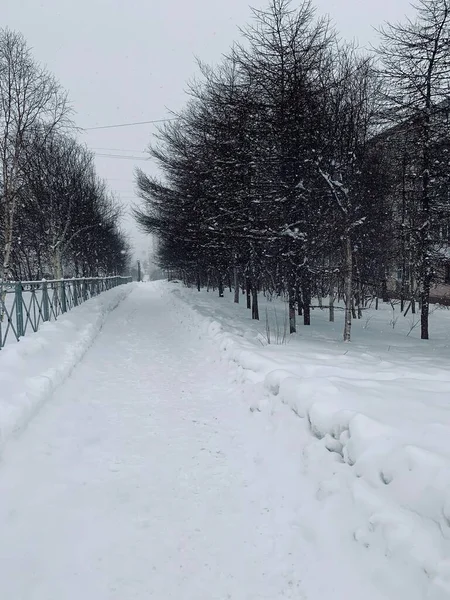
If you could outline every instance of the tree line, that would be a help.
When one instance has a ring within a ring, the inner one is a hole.
[[[96,173],[92,153],[76,139],[72,118],[72,109],[66,93],[51,73],[35,61],[23,35],[7,29],[0,29],[0,281],[17,280],[38,280],[42,278],[87,277],[120,274],[128,268],[130,253],[129,243],[120,228],[121,206]]]
[[[428,338],[428,317],[431,285],[438,280],[448,238],[442,241],[440,226],[449,220],[448,183],[448,89],[450,69],[448,0],[420,0],[414,18],[403,24],[387,25],[380,31],[381,43],[375,52],[363,54],[350,44],[340,42],[328,18],[317,18],[310,0],[293,9],[290,0],[272,0],[266,11],[253,10],[254,22],[242,31],[243,39],[234,45],[221,63],[213,68],[200,63],[201,79],[190,85],[190,100],[177,119],[161,127],[150,152],[162,171],[163,178],[151,177],[137,170],[136,183],[143,204],[134,213],[143,230],[158,236],[160,267],[177,271],[187,283],[214,284],[222,295],[225,283],[235,287],[235,302],[239,301],[239,290],[245,290],[253,318],[258,318],[258,290],[285,296],[289,304],[290,332],[296,331],[296,312],[309,326],[312,297],[328,298],[332,321],[336,298],[345,301],[344,340],[350,340],[352,319],[360,316],[367,297],[387,298],[394,293],[389,283],[390,274],[401,265],[401,306],[415,312],[417,302],[421,311],[422,338]]]

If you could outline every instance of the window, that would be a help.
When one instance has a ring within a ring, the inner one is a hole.
[[[398,265],[397,270],[396,277],[398,281],[402,281],[402,279],[406,282],[409,280],[410,276],[410,269],[409,265],[406,265],[403,271],[403,265]],[[404,274],[404,277],[401,276]]]

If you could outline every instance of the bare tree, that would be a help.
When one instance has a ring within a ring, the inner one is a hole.
[[[3,28],[0,32],[0,158],[1,180],[0,210],[2,245],[0,271],[1,283],[10,276],[10,261],[14,238],[14,224],[21,184],[20,162],[27,143],[27,138],[37,129],[42,128],[49,132],[68,124],[70,112],[67,96],[53,76],[49,72],[34,61],[25,40],[21,34]]]
[[[29,143],[20,162],[21,173],[23,180],[23,190],[24,206],[21,210],[31,216],[35,226],[39,223],[41,231],[41,239],[48,254],[48,265],[51,269],[55,279],[60,279],[63,274],[63,263],[66,262],[68,250],[73,239],[87,230],[98,226],[98,217],[90,221],[92,206],[97,204],[104,191],[104,185],[97,181],[93,163],[93,156],[73,138],[54,132],[46,133],[38,132]]]
[[[417,0],[415,20],[408,20],[403,24],[388,24],[380,30],[382,45],[378,52],[383,64],[382,72],[385,82],[384,95],[387,109],[385,115],[390,122],[406,124],[415,131],[415,163],[420,174],[421,183],[418,201],[420,214],[415,233],[417,240],[417,266],[421,300],[421,339],[429,339],[428,325],[430,288],[433,277],[433,245],[432,232],[436,213],[435,208],[436,198],[434,182],[435,162],[432,155],[433,138],[439,118],[435,118],[447,100],[450,81],[450,0]]]
[[[325,186],[325,195],[335,208],[334,226],[330,227],[331,238],[340,239],[342,243],[342,271],[344,283],[345,309],[344,341],[350,341],[351,335],[353,288],[353,278],[355,262],[356,230],[366,221],[365,207],[363,199],[364,176],[369,148],[369,140],[373,132],[374,118],[376,114],[377,85],[371,58],[357,55],[353,47],[343,47],[336,51],[334,68],[328,75],[330,79],[324,112],[326,116],[327,126],[322,149],[317,161],[317,168]]]

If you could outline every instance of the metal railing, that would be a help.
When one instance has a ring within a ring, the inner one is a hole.
[[[81,278],[54,280],[11,282],[0,283],[0,349],[6,345],[9,336],[17,341],[29,331],[36,332],[43,322],[51,321],[87,300],[103,292],[119,285],[131,282],[132,277],[114,276],[113,277]]]

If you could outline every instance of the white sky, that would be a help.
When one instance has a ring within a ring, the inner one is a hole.
[[[165,118],[168,109],[179,110],[184,105],[186,82],[196,73],[195,56],[209,63],[217,62],[239,35],[237,28],[246,24],[251,16],[248,0],[4,0],[1,4],[1,24],[24,34],[37,60],[47,65],[69,92],[76,114],[76,124],[82,128]],[[318,14],[330,14],[343,38],[358,40],[361,45],[377,42],[373,28],[385,21],[395,21],[412,12],[408,0],[315,0]],[[87,131],[80,137],[92,150],[114,154],[104,148],[131,151],[120,153],[146,157],[143,152],[151,140],[154,125]],[[136,198],[134,194],[133,169],[138,165],[149,173],[155,173],[155,166],[148,162],[109,158],[96,156],[97,169],[100,176],[108,180],[111,190],[115,191],[128,207]],[[132,219],[128,217],[125,224],[138,256],[142,258],[151,247],[150,239],[138,233]],[[252,0],[254,8],[265,8],[269,0]]]

